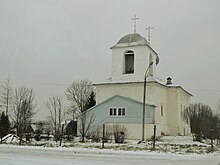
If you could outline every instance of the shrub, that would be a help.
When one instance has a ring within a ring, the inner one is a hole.
[[[125,139],[127,135],[127,128],[125,126],[121,125],[113,125],[112,128],[113,136],[114,134],[115,143],[124,143]]]

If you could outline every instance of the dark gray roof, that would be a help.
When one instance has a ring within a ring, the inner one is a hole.
[[[119,40],[116,45],[115,45],[111,48],[116,47],[122,47],[129,46],[144,45],[148,45],[148,41],[142,36],[138,33],[132,33],[134,34],[130,34],[126,35]]]
[[[134,34],[129,34],[121,38],[117,43],[117,44],[126,43],[138,42],[142,42],[146,44],[148,43],[147,40],[138,33],[132,33]]]

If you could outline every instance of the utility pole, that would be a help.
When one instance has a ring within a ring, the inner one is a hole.
[[[212,153],[214,149],[213,143],[214,133],[214,129],[212,127],[210,131],[211,133],[211,149]]]
[[[149,69],[151,66],[152,64],[153,66],[153,62],[151,62],[146,70],[144,77],[144,86],[143,101],[143,109],[142,124],[142,141],[145,141],[145,109],[146,95],[146,85],[147,79],[146,81],[147,75],[147,73]]]
[[[156,125],[155,123],[154,128],[153,141],[153,149],[155,149],[156,137]]]
[[[60,147],[62,143],[62,141],[64,130],[64,124],[62,124],[62,125],[61,129],[62,127],[61,131],[60,142]]]
[[[103,124],[103,129],[102,142],[102,148],[104,148],[105,138],[105,124]]]

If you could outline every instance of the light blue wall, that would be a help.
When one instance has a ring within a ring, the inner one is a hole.
[[[108,100],[90,109],[88,112],[89,115],[94,115],[95,117],[94,121],[91,126],[90,129],[96,129],[104,124],[111,123],[118,123],[141,124],[142,122],[143,108],[143,104],[139,102],[126,98],[119,96],[114,96]],[[151,105],[146,105],[145,110],[145,124],[149,124],[154,122],[155,110],[155,106]],[[110,116],[109,113],[109,108],[111,107],[122,108],[126,108],[125,115],[126,116]]]

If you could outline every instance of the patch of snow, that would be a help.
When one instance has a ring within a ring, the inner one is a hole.
[[[189,136],[164,136],[160,138],[161,141],[166,143],[173,144],[179,144],[183,145],[185,144],[189,144],[194,145],[192,144],[199,145],[203,145],[207,146],[208,145],[197,141],[193,141],[193,137]]]
[[[76,165],[80,164],[85,165],[89,165],[93,164],[100,165],[112,165],[110,164],[119,165],[132,165],[136,163],[141,164],[148,164],[161,165],[159,164],[167,165],[171,164],[180,165],[186,164],[188,165],[192,165],[196,164],[201,165],[212,164],[216,164],[220,163],[220,154],[205,154],[201,155],[195,154],[190,154],[184,155],[169,153],[161,153],[145,151],[117,151],[110,149],[84,148],[66,148],[60,147],[54,148],[50,148],[31,146],[20,146],[8,145],[4,144],[0,146],[0,150],[1,164],[20,165],[37,165],[41,164],[48,165],[58,165],[62,164],[69,165]]]
[[[17,135],[13,134],[9,134],[5,136],[2,138],[2,142],[3,141],[7,143],[19,143],[20,139]]]

